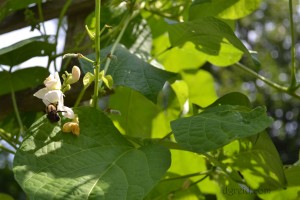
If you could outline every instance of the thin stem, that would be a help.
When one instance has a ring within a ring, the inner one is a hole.
[[[41,23],[42,21],[41,25],[43,29],[43,34],[46,35],[47,34],[46,31],[45,24],[44,23],[43,12],[41,4],[43,4],[41,2],[43,1],[38,1],[37,4],[38,7],[39,19]]]
[[[252,75],[261,80],[265,83],[274,88],[280,91],[288,94],[296,98],[299,98],[300,100],[300,96],[293,91],[289,90],[289,88],[287,87],[282,86],[272,81],[261,75],[244,65],[240,63],[237,63],[232,66],[235,66],[247,72]]]
[[[84,87],[80,92],[78,96],[74,105],[74,107],[77,107],[81,101],[82,98],[87,88],[88,87]]]
[[[130,21],[132,17],[130,14],[126,19],[124,24],[118,36],[111,49],[110,54],[113,55],[116,49],[116,48],[120,41]],[[107,59],[104,67],[104,75],[105,75],[111,62],[111,59]],[[99,82],[99,87],[101,87],[103,82],[101,79]]]
[[[2,133],[0,129],[0,138],[2,138],[4,140],[11,146],[15,149],[17,149],[16,143],[15,145],[11,140],[10,137],[8,137],[3,131]]]
[[[212,170],[206,170],[206,171],[194,173],[189,174],[177,177],[169,178],[161,180],[162,181],[169,181],[183,179],[197,176],[206,175],[212,172]]]
[[[11,96],[13,104],[13,106],[16,116],[20,129],[20,130],[16,136],[16,139],[18,142],[19,138],[19,137],[22,133],[23,135],[24,129],[24,128],[20,115],[17,104],[15,94],[14,89],[12,85],[12,83],[10,84],[11,88]]]
[[[296,61],[295,56],[296,58],[295,47],[295,38],[294,29],[293,12],[293,7],[292,0],[289,0],[289,9],[290,23],[291,41],[291,60],[292,64],[291,69],[291,80],[290,89],[292,90],[296,88]]]
[[[9,149],[1,145],[0,144],[0,148],[3,150],[12,154],[15,154],[16,152]]]
[[[98,76],[99,78],[100,64],[100,27],[101,27],[100,23],[101,5],[101,0],[96,0],[95,5],[95,9],[96,25],[95,30],[96,28],[95,35],[95,53],[96,57],[95,66],[95,83],[93,99],[93,107],[97,108],[98,102],[97,104],[98,99],[98,95],[99,87],[98,88],[99,83]]]
[[[59,16],[59,20],[57,26],[55,37],[55,43],[59,42],[58,41],[58,37],[60,28],[64,17],[68,9],[72,2],[72,0],[67,0],[62,9]],[[55,59],[54,66],[56,72],[57,70],[56,61]],[[49,59],[48,64],[48,68],[50,65],[50,61],[51,63],[52,59]],[[55,55],[57,53],[56,49],[55,51]]]

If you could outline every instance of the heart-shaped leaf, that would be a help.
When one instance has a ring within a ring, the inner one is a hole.
[[[30,199],[113,199],[142,199],[156,184],[165,173],[170,165],[170,153],[166,148],[159,145],[151,145],[134,148],[117,130],[107,116],[100,111],[87,107],[75,109],[79,116],[80,126],[81,132],[79,136],[61,132],[60,126],[48,122],[45,116],[36,122],[30,129],[28,135],[24,140],[21,146],[16,153],[14,161],[14,171],[16,179],[27,194]]]
[[[163,70],[157,68],[146,62],[135,55],[129,52],[124,46],[118,45],[115,52],[110,65],[108,69],[107,74],[112,76],[113,78],[114,85],[119,86],[117,85],[125,86],[129,87],[141,93],[145,96],[152,101],[156,103],[157,99],[157,95],[162,88],[166,81],[176,76],[176,74]],[[93,65],[81,58],[80,63],[82,68],[85,73],[89,72],[93,73]],[[107,47],[101,50],[101,60],[106,59],[109,54],[111,47]],[[95,54],[91,54],[86,57],[95,60]],[[103,68],[103,64],[101,67]]]
[[[171,122],[171,126],[177,142],[184,147],[189,150],[200,153],[207,152],[217,149],[229,143],[234,140],[254,135],[262,131],[272,123],[272,119],[267,116],[265,107],[258,107],[254,109],[250,109],[242,106],[221,105],[214,107],[208,108],[200,114],[190,117],[179,119]]]

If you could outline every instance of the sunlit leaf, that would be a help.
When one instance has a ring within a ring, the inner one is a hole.
[[[41,56],[49,56],[55,51],[56,45],[56,44],[48,42],[54,39],[50,36],[37,36],[39,37],[28,38],[30,39],[23,40],[10,46],[3,48],[0,51],[0,64],[7,65],[11,67],[12,67],[25,61],[34,57]],[[36,63],[37,66],[40,63]]]
[[[192,70],[188,71],[182,72],[182,78],[184,82],[188,85],[189,101],[191,103],[193,103],[203,107],[205,107],[209,105],[214,102],[217,98],[215,87],[214,80],[211,74],[208,72],[204,70]]]
[[[80,136],[75,136],[69,133],[62,133],[59,124],[51,124],[45,116],[36,122],[31,128],[15,156],[13,169],[15,174],[16,179],[30,199],[70,199],[138,199],[142,199],[155,185],[165,173],[170,165],[170,152],[165,148],[158,145],[149,145],[135,148],[119,133],[106,115],[99,111],[89,107],[82,107],[74,111],[79,114],[80,128]]]
[[[126,86],[131,88],[141,93],[153,102],[157,102],[157,96],[159,92],[162,88],[166,81],[176,76],[177,74],[166,71],[159,69],[144,61],[135,55],[129,52],[124,46],[118,45],[114,54],[117,59],[113,59],[108,69],[107,74],[112,76],[115,86]],[[92,64],[82,59],[81,58],[80,63],[83,68],[84,72],[92,72],[93,68]],[[106,59],[112,47],[107,47],[101,50],[101,60]],[[87,56],[95,61],[95,54],[91,54]]]
[[[259,194],[259,197],[263,199],[281,200],[282,199],[291,199],[289,200],[299,199],[300,197],[299,190],[300,192],[300,184],[299,180],[300,174],[300,166],[292,166],[292,167],[285,169],[284,172],[286,177],[287,183],[287,188],[273,191],[269,191],[266,193]]]
[[[281,160],[277,151],[272,141],[266,133],[262,133],[255,137],[242,139],[234,142],[224,147],[224,154],[226,157],[223,161],[227,165],[234,170],[239,171],[245,180],[248,186],[250,186],[253,190],[258,192],[263,190],[268,191],[268,193],[272,190],[280,188],[285,188],[286,181]]]
[[[258,107],[252,110],[246,107],[226,105],[221,105],[215,107],[209,108],[195,116],[179,119],[171,122],[171,126],[177,142],[185,148],[195,152],[207,152],[218,149],[234,140],[254,135],[264,130],[272,123],[272,119],[267,116],[265,107]]]
[[[139,137],[143,138],[144,137],[151,137],[152,121],[159,112],[159,108],[149,100],[139,93],[129,88],[121,87],[115,88],[115,94],[111,95],[109,104],[110,108],[120,111],[121,115],[115,115],[111,114],[110,116],[121,130],[121,132],[131,136]]]
[[[231,28],[225,23],[215,18],[210,17],[203,18],[191,21],[169,25],[169,32],[170,42],[173,47],[182,47],[187,41],[194,43],[196,49],[206,55],[209,62],[218,66],[226,66],[230,65],[239,61],[244,53],[249,54],[248,51],[243,44],[235,35]]]
[[[190,21],[191,20],[208,16],[212,16],[224,19],[238,19],[244,17],[248,15],[254,11],[259,7],[261,0],[203,0],[195,0],[190,8],[189,17]]]
[[[13,88],[14,92],[33,87],[35,87],[42,84],[44,80],[49,74],[48,70],[46,68],[40,67],[30,67],[32,68],[27,68],[15,71],[16,72],[11,73],[4,71],[0,72],[0,78],[1,82],[6,84],[0,84],[0,95],[6,94],[11,92]]]

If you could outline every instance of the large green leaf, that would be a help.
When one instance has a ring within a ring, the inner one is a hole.
[[[196,104],[200,106],[205,107],[209,105],[214,102],[217,98],[217,94],[216,93],[214,80],[212,75],[208,72],[204,70],[188,70],[190,71],[185,71],[181,73],[183,81],[188,85],[189,101],[191,103]]]
[[[21,90],[37,86],[43,83],[44,79],[49,75],[49,73],[47,69],[42,67],[30,67],[32,68],[27,68],[15,71],[16,72],[11,73],[4,71],[0,72],[0,79],[2,83],[6,83],[0,85],[0,95],[6,94],[11,92],[12,88],[15,92]]]
[[[251,13],[259,7],[261,0],[195,0],[190,8],[189,17],[190,21],[191,20],[198,18],[209,16],[212,16],[224,19],[238,19],[244,17],[249,14]]]
[[[110,118],[114,120],[115,125],[118,127],[121,132],[131,136],[138,137],[147,137],[147,138],[151,137],[152,121],[159,112],[159,108],[149,100],[141,94],[129,88],[121,87],[117,87],[114,94],[110,96],[109,105],[111,109],[115,109],[120,111],[121,115],[111,114]],[[122,101],[119,100],[122,99]]]
[[[155,185],[165,173],[170,165],[170,152],[164,147],[157,145],[150,145],[141,147],[136,149],[116,130],[109,118],[100,111],[87,107],[75,109],[80,121],[80,136],[75,136],[71,134],[62,133],[59,125],[49,123],[45,116],[39,120],[32,126],[22,144],[15,155],[13,171],[18,182],[27,194],[29,199],[108,199],[142,199]]]
[[[272,119],[267,116],[265,107],[258,107],[252,110],[246,107],[227,105],[221,105],[215,107],[209,108],[201,113],[191,117],[183,118],[171,122],[171,127],[175,136],[176,141],[181,145],[188,150],[201,153],[211,151],[219,148],[229,143],[234,140],[254,135],[262,131],[272,123]]]
[[[239,61],[244,53],[249,54],[248,51],[241,41],[237,38],[231,28],[224,22],[215,18],[210,17],[203,18],[191,21],[169,25],[169,32],[170,42],[173,48],[177,46],[181,47],[188,41],[194,43],[196,49],[202,52],[207,55],[207,60],[213,64],[219,66],[226,66],[230,65]]]
[[[118,45],[114,54],[114,57],[108,69],[107,74],[109,74],[113,77],[114,83],[116,86],[120,85],[129,87],[141,93],[153,102],[157,102],[157,96],[159,92],[162,88],[166,81],[176,76],[176,74],[159,69],[144,61],[135,55],[129,52],[124,46]],[[81,58],[80,62],[83,69],[85,73],[89,71],[93,73],[93,68],[92,64],[82,59]],[[111,46],[101,49],[101,60],[105,59],[111,50]],[[91,54],[86,56],[94,60],[95,58],[95,54]]]
[[[12,45],[1,49],[0,52],[0,64],[7,65],[11,67],[12,67],[34,57],[41,56],[50,56],[53,51],[54,53],[55,47],[56,49],[56,44],[49,42],[53,39],[52,38],[51,36],[37,36],[39,37],[28,38],[30,39],[23,40]]]
[[[253,190],[257,192],[262,191],[269,191],[276,189],[283,189],[286,185],[286,181],[283,169],[283,166],[277,150],[267,133],[264,132],[256,136],[242,139],[238,141],[235,141],[225,146],[223,150],[224,152],[225,158],[222,159],[222,162],[232,169],[240,172],[248,186]]]

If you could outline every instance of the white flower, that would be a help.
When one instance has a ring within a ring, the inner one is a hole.
[[[45,79],[44,83],[47,89],[52,90],[60,90],[61,88],[61,83],[58,72],[54,72],[56,73],[54,75],[50,74],[50,76]]]
[[[35,97],[42,99],[43,103],[47,106],[51,104],[57,105],[57,111],[61,111],[63,116],[72,119],[75,117],[73,110],[71,108],[64,106],[64,95],[60,89],[61,89],[61,83],[57,71],[54,76],[50,75],[44,82],[44,83],[46,87],[41,89],[34,94]]]

